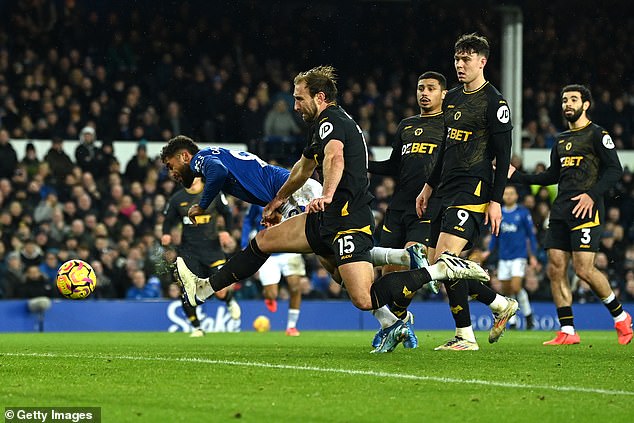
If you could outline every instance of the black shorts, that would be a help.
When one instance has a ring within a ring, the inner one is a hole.
[[[465,249],[470,249],[478,239],[480,235],[489,201],[484,200],[489,195],[477,195],[465,192],[459,192],[452,195],[439,198],[441,214],[440,229],[438,233],[442,232],[451,234],[468,241]]]
[[[430,220],[419,218],[414,210],[395,210],[388,208],[383,222],[383,226],[380,239],[380,246],[394,248],[403,248],[407,242],[412,242],[425,243],[429,241]]]
[[[373,247],[372,233],[374,229],[374,217],[369,206],[365,206],[345,216],[331,216],[322,212],[316,213],[309,213],[306,220],[305,233],[309,244],[314,253],[323,257],[334,257],[337,266],[348,263],[363,261],[371,262],[370,251]]]
[[[212,275],[214,269],[218,270],[227,260],[223,251],[214,249],[197,249],[184,247],[186,248],[179,248],[179,254],[183,259],[188,268],[195,274],[200,277],[205,278]]]
[[[577,251],[581,251],[598,252],[600,245],[600,239],[603,232],[603,226],[600,219],[600,214],[597,210],[595,220],[585,222],[575,219],[560,220],[551,218],[544,242],[544,249],[557,249],[568,252]]]

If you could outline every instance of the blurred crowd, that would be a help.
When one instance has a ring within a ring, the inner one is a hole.
[[[303,145],[304,124],[293,111],[292,78],[300,71],[319,64],[333,64],[339,71],[339,102],[361,126],[371,146],[390,146],[400,119],[417,113],[415,90],[418,75],[427,70],[438,70],[454,81],[453,40],[463,32],[478,31],[492,40],[492,52],[486,75],[500,87],[501,14],[491,0],[474,9],[467,0],[458,0],[452,9],[432,8],[429,2],[246,1],[209,2],[198,0],[178,2],[134,1],[17,0],[0,5],[0,297],[32,296],[34,290],[45,289],[59,263],[74,256],[93,262],[100,281],[97,297],[125,297],[136,284],[152,285],[152,295],[169,295],[168,278],[160,272],[160,211],[175,188],[156,159],[147,155],[146,142],[163,142],[178,133],[209,142],[241,142],[268,160],[292,164]],[[634,58],[625,54],[634,19],[616,9],[576,4],[574,10],[564,3],[517,2],[524,10],[524,73],[522,146],[550,148],[555,134],[563,129],[558,90],[570,82],[588,83],[596,100],[590,117],[610,131],[618,149],[634,149]],[[625,301],[634,297],[634,213],[632,177],[628,170],[608,198],[609,219],[597,260]],[[546,223],[553,190],[537,187],[521,192],[541,234]],[[339,297],[343,294],[308,256],[313,279],[306,281],[306,297]],[[376,216],[379,223],[394,189],[393,179],[372,177]],[[138,140],[137,154],[127,163],[118,163],[112,140]],[[548,299],[549,291],[542,267],[528,275],[534,299]],[[19,164],[10,139],[38,139],[28,146]],[[244,204],[234,201],[235,236],[238,240]],[[64,139],[82,139],[74,157],[64,154]],[[256,279],[241,285],[245,298],[258,295]],[[581,301],[593,301],[580,281],[576,291]],[[31,280],[39,280],[40,288],[29,288]],[[605,27],[610,27],[610,38],[602,35]],[[47,152],[42,162],[38,153]]]

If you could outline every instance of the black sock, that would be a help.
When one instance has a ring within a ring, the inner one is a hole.
[[[404,303],[398,303],[394,301],[388,305],[391,312],[398,318],[402,320],[406,317],[407,313],[407,309],[413,299],[405,299],[400,300]]]
[[[429,273],[425,268],[406,271],[393,272],[379,278],[371,287],[371,297],[373,309],[377,309],[387,304],[391,305],[395,303],[401,307],[404,305],[406,307],[416,291],[421,288],[424,284],[431,281],[431,277]]]
[[[223,300],[228,306],[232,300],[234,296],[233,290],[229,289],[231,290],[227,290],[226,294]]]
[[[557,310],[558,319],[561,327],[566,326],[570,326],[574,327],[574,321],[573,314],[571,305],[565,307],[559,307],[555,310]]]
[[[481,282],[476,280],[467,280],[468,289],[468,293],[473,299],[478,301],[486,305],[490,305],[494,301],[496,296],[496,292]]]
[[[228,260],[218,272],[210,278],[210,283],[215,292],[243,279],[247,278],[255,274],[270,256],[270,254],[263,253],[257,245],[256,239],[254,237],[245,249],[241,251]]]
[[[612,316],[615,317],[619,316],[623,311],[622,305],[620,303],[615,297],[612,301],[608,303],[604,303],[604,304],[607,308]]]
[[[200,327],[200,322],[197,316],[195,307],[191,306],[188,302],[183,299],[182,300],[183,309],[187,317],[194,329],[199,329]]]
[[[449,301],[450,309],[456,325],[456,328],[462,328],[470,326],[471,324],[470,312],[468,303],[469,291],[469,285],[467,281],[463,280],[450,280],[448,281],[444,281]]]

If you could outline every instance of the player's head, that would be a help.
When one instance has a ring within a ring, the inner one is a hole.
[[[194,180],[194,174],[190,166],[191,158],[201,150],[192,139],[183,135],[179,135],[169,140],[167,144],[162,148],[160,158],[167,168],[171,178],[181,183],[186,187],[190,187]]]
[[[465,34],[459,37],[455,44],[454,64],[457,74],[458,80],[464,84],[468,84],[472,82],[482,75],[489,56],[490,50],[488,41],[485,37],[472,32],[471,34]]]
[[[590,91],[586,86],[578,84],[572,84],[564,87],[561,92],[562,108],[563,113],[566,120],[571,123],[576,122],[583,115],[584,115],[591,106],[592,102],[592,96]]]
[[[336,70],[331,66],[318,66],[307,71],[299,73],[294,80],[294,94],[295,101],[294,110],[300,113],[305,121],[310,122],[314,121],[324,108],[331,104],[336,104],[337,93],[336,76]]]
[[[512,185],[507,185],[505,188],[503,195],[503,202],[506,207],[511,207],[515,205],[517,203],[518,199],[518,195],[516,187]]]
[[[446,89],[447,85],[446,78],[441,73],[430,71],[428,71],[419,76],[417,87],[417,98],[420,109],[424,113],[433,113],[441,111],[443,100],[447,91]]]

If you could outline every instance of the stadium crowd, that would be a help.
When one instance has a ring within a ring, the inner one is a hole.
[[[473,28],[494,40],[489,77],[499,82],[500,15],[483,8],[474,15],[436,10],[426,14],[427,3],[307,2],[298,1],[281,3],[184,1],[177,4],[145,1],[119,3],[30,0],[0,5],[0,251],[0,299],[55,294],[52,284],[59,263],[76,256],[92,263],[98,275],[97,298],[168,296],[170,280],[162,265],[160,240],[163,205],[176,188],[157,159],[147,155],[147,142],[162,142],[179,133],[207,142],[241,142],[268,160],[292,164],[303,142],[301,119],[292,112],[292,77],[303,67],[316,65],[307,58],[334,64],[340,71],[340,103],[361,126],[371,146],[390,146],[400,119],[416,114],[415,85],[420,72],[431,69],[443,72],[450,81],[455,80],[450,52],[456,35],[446,28]],[[523,2],[525,39],[522,146],[551,148],[555,133],[564,129],[559,100],[559,88],[572,81],[590,84],[595,98],[591,118],[611,132],[618,149],[634,149],[634,89],[632,56],[624,55],[634,19],[607,7],[585,15],[580,4],[574,24],[562,32],[559,19],[570,11],[564,5]],[[622,301],[634,301],[634,180],[628,169],[605,201],[608,219],[597,264],[606,273]],[[519,187],[523,204],[530,209],[541,240],[554,192],[544,187]],[[304,282],[306,298],[337,298],[345,295],[308,256],[313,278]],[[542,250],[539,269],[530,272],[525,281],[532,300],[549,300],[550,292],[544,270],[546,258]],[[395,187],[392,178],[372,177],[377,222],[381,219]],[[127,163],[119,163],[112,140],[138,140],[137,154]],[[343,22],[351,16],[364,25],[341,25],[337,33],[311,32],[312,26]],[[239,239],[245,204],[233,200],[233,239]],[[257,280],[247,280],[237,290],[238,297],[258,297]],[[20,163],[10,140],[20,138],[39,140],[28,145]],[[64,154],[63,140],[82,139],[74,158]],[[580,280],[575,291],[578,301],[597,301]],[[609,39],[598,36],[608,22],[615,35]],[[388,29],[398,21],[399,32]],[[496,264],[494,254],[486,263]],[[36,153],[46,151],[44,161]],[[416,294],[428,300],[430,294]]]

